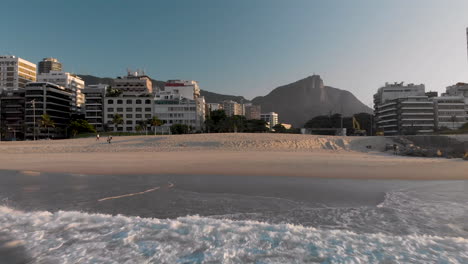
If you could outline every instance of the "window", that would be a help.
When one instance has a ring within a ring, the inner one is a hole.
[[[152,118],[151,114],[145,114],[145,118]]]
[[[117,112],[123,112],[123,108],[117,108]]]
[[[107,111],[109,112],[113,112],[114,110],[114,108],[108,108]]]
[[[117,131],[123,131],[123,127],[117,127]]]
[[[138,112],[142,112],[142,108],[136,108],[135,111]]]
[[[107,117],[109,118],[113,118],[113,114],[108,114]]]
[[[151,108],[145,108],[146,113],[147,112],[151,112]]]
[[[129,99],[125,102],[128,104],[132,104],[132,100],[130,99]]]
[[[126,118],[132,118],[134,116],[131,114],[126,114]]]
[[[123,104],[123,100],[117,100],[117,104]]]
[[[128,120],[127,119],[126,124],[130,125],[134,123],[133,122],[132,120]]]
[[[139,98],[137,101],[136,99],[136,104],[142,104],[142,102]]]
[[[142,118],[142,115],[140,114],[136,114],[136,118]]]
[[[145,99],[145,104],[151,104],[151,100],[147,99],[146,101]]]
[[[132,131],[132,127],[126,127],[126,131]]]
[[[131,108],[126,108],[127,113],[128,112],[132,112],[134,110]]]

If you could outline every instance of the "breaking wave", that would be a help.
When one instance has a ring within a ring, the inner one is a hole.
[[[15,210],[5,206],[0,206],[0,235],[8,235],[10,240],[0,239],[0,250],[22,250],[33,263],[220,263],[396,263],[468,263],[468,239],[460,237],[436,236],[418,234],[410,235],[395,235],[379,233],[360,233],[343,230],[328,230],[289,224],[272,224],[255,221],[237,221],[196,216],[181,217],[176,219],[158,219],[83,213],[70,211],[46,212],[24,212]]]

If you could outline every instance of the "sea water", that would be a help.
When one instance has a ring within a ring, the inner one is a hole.
[[[383,193],[383,199],[377,204],[358,202],[363,205],[335,204],[314,203],[306,199],[291,199],[298,196],[284,197],[284,193],[278,192],[279,197],[250,195],[248,191],[227,193],[187,190],[193,183],[184,186],[183,180],[175,179],[174,189],[168,190],[164,197],[173,199],[179,214],[184,210],[183,206],[193,205],[201,213],[168,218],[156,217],[144,217],[73,210],[22,210],[20,204],[4,203],[0,208],[0,252],[4,260],[37,263],[468,263],[468,203],[467,182],[403,182]],[[335,185],[341,182],[312,180],[311,184],[324,186]],[[140,198],[126,196],[120,200],[135,199],[140,202],[153,193],[142,193]],[[359,181],[354,183],[342,182],[349,187],[366,185]],[[377,184],[391,185],[395,183],[383,181]],[[119,207],[117,198],[111,208]],[[221,202],[225,207],[215,207]],[[266,177],[258,181],[272,180]],[[206,210],[200,209],[205,202]],[[178,184],[185,188],[177,189]]]

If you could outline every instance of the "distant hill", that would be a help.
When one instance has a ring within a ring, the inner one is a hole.
[[[260,96],[253,99],[251,103],[261,106],[262,112],[278,112],[280,122],[290,123],[295,127],[302,127],[305,122],[318,115],[325,115],[331,113],[343,113],[344,116],[350,116],[357,113],[363,112],[368,113],[372,113],[372,109],[366,106],[354,96],[351,92],[328,86],[324,86],[320,76],[314,75],[290,84],[278,87],[265,96]]]
[[[205,101],[209,103],[216,103],[220,102],[224,100],[232,100],[240,103],[245,102],[243,103],[250,102],[242,96],[226,95],[211,92],[201,89],[201,96],[205,96]],[[77,75],[85,81],[85,83],[90,85],[102,83],[103,84],[113,85],[113,79],[105,77],[105,78],[98,77],[90,75]],[[166,82],[152,79],[153,89],[157,88],[164,88],[165,83]]]

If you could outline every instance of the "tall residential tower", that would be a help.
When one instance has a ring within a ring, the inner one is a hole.
[[[27,83],[36,81],[36,66],[35,64],[15,56],[0,56],[0,90],[14,90],[23,89]]]

